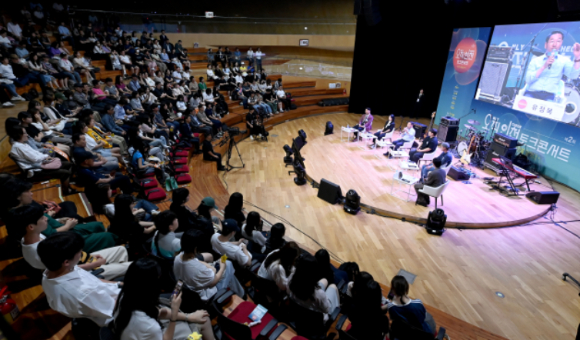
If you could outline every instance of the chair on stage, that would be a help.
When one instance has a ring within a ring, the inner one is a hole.
[[[441,167],[441,169],[443,169],[445,171],[446,175],[447,175],[450,169],[453,166],[452,163],[451,161],[447,167]]]
[[[395,131],[391,131],[391,132],[386,134],[384,137],[379,140],[377,140],[376,145],[382,147],[380,148],[387,146],[392,145],[392,139],[394,132]],[[387,141],[388,138],[391,141]],[[383,129],[379,130],[382,131],[382,130]]]
[[[446,182],[438,187],[425,186],[421,189],[419,189],[419,193],[422,193],[435,198],[435,207],[437,210],[437,201],[440,196],[442,201],[442,205],[444,204],[443,199],[443,193],[449,184],[451,182],[447,180]]]
[[[436,157],[436,153],[435,152],[431,152],[429,153],[423,154],[422,158],[419,159],[417,163],[417,165],[420,169],[421,167],[421,162],[432,162],[435,157]]]

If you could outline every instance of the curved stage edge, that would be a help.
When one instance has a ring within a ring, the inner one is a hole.
[[[432,197],[431,204],[426,208],[415,206],[414,200],[415,196],[411,195],[412,201],[406,202],[383,192],[379,199],[368,198],[365,194],[365,188],[373,190],[380,186],[384,187],[386,191],[391,189],[391,183],[394,170],[382,171],[387,167],[374,164],[368,168],[380,168],[379,172],[389,174],[378,179],[366,173],[367,177],[359,179],[366,183],[371,178],[375,178],[374,182],[361,189],[356,187],[359,181],[351,178],[351,173],[355,173],[360,167],[357,157],[363,162],[371,161],[380,163],[391,162],[391,166],[398,167],[398,160],[389,160],[382,155],[385,151],[368,149],[365,142],[340,142],[340,131],[333,135],[311,138],[302,150],[301,154],[306,160],[306,177],[308,181],[318,187],[323,178],[340,186],[343,196],[351,188],[357,191],[361,197],[361,209],[368,213],[420,224],[426,224],[428,213],[436,208]],[[447,217],[446,227],[462,229],[478,229],[512,227],[528,223],[543,217],[550,211],[551,205],[538,205],[528,200],[525,196],[525,192],[518,197],[506,197],[495,191],[478,190],[478,195],[490,201],[488,209],[503,210],[503,218],[493,216],[488,213],[479,222],[477,217],[470,221],[453,217],[439,199],[438,207],[446,211]],[[448,198],[454,194],[465,200],[464,193],[451,191],[457,188],[465,190],[464,183],[448,178],[454,188],[449,187],[444,195],[445,204],[452,199]],[[347,162],[354,162],[356,166],[350,167],[346,164],[340,164],[320,165],[325,159],[331,163],[342,156]],[[473,168],[480,177],[470,181],[481,181],[481,177],[495,177],[495,173]],[[462,214],[468,215],[479,213],[474,205],[467,204]],[[532,190],[547,190],[544,188],[534,188],[534,184],[530,184]],[[322,153],[313,151],[317,146],[324,151]],[[521,207],[517,213],[513,214],[514,207]],[[477,189],[484,189],[485,184],[481,184]],[[409,209],[422,211],[408,212]],[[340,171],[349,171],[346,175]],[[517,199],[520,202],[510,202]],[[412,173],[415,177],[418,172]],[[503,205],[501,200],[506,200]]]

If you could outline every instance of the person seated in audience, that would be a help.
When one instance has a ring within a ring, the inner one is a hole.
[[[212,143],[211,144],[213,137],[211,134],[207,134],[209,135],[206,135],[205,139],[202,144],[203,160],[208,161],[216,162],[217,170],[220,171],[224,171],[227,169],[222,165],[222,161],[221,154],[214,151]]]
[[[33,123],[33,115],[27,111],[23,111],[18,114],[18,118],[20,121],[20,125],[25,128],[26,132],[31,136],[35,136],[42,131],[36,127]],[[51,133],[47,134],[43,133],[44,137],[42,139],[43,143],[48,141],[56,144],[57,146],[61,144],[71,146],[73,141],[68,137],[61,137],[55,133]],[[36,108],[29,110],[35,113],[40,111]],[[33,103],[36,101],[32,101],[29,103]]]
[[[211,197],[205,197],[201,202],[197,208],[198,216],[202,217],[211,222],[219,225],[220,222],[218,217],[217,216],[213,216],[211,215],[211,211],[215,209],[218,209],[215,203],[215,200]]]
[[[380,285],[366,272],[362,272],[360,275],[367,274],[369,278],[365,280],[358,276],[350,291],[352,297],[353,305],[348,315],[352,326],[347,332],[357,339],[382,340],[389,331],[389,320],[384,311],[382,306],[383,302],[383,298]]]
[[[75,159],[83,157],[85,153],[89,153],[94,159],[93,166],[94,170],[102,174],[108,174],[119,169],[119,164],[117,158],[111,156],[105,157],[100,154],[92,152],[86,149],[86,136],[82,134],[77,133],[72,136],[73,144],[72,155]]]
[[[170,206],[170,210],[176,215],[179,221],[179,227],[178,232],[183,232],[189,229],[195,225],[198,218],[198,215],[187,206],[187,201],[188,203],[190,198],[189,194],[189,190],[186,188],[178,188],[172,191],[172,202]]]
[[[398,275],[391,280],[391,292],[393,295],[392,301],[388,301],[387,308],[391,320],[394,321],[398,319],[404,321],[412,326],[423,330],[423,331],[435,334],[436,330],[436,325],[434,319],[426,310],[421,300],[409,298],[408,294],[409,290],[409,285],[405,277]]]
[[[186,142],[188,144],[192,145],[195,153],[199,153],[199,138],[195,136],[191,128],[191,114],[186,114],[181,121],[179,126],[179,130],[181,137],[182,141]]]
[[[129,55],[126,54],[126,50],[121,50],[119,56],[119,60],[123,66],[124,70],[130,70],[132,75],[138,75],[140,69],[138,65],[133,63]],[[123,76],[127,77],[128,76],[125,71]]]
[[[414,186],[417,196],[416,205],[420,205],[426,207],[430,204],[430,199],[428,195],[419,192],[420,189],[423,189],[424,186],[438,187],[444,184],[446,180],[447,173],[441,167],[442,160],[437,158],[436,157],[433,161],[434,170],[428,173],[428,177],[424,179],[422,183],[416,183]]]
[[[437,150],[438,142],[436,135],[437,135],[437,129],[432,128],[429,132],[427,137],[423,139],[423,140],[419,148],[412,148],[409,153],[409,161],[416,163],[422,158],[424,154],[432,153]]]
[[[262,250],[265,250],[265,246],[267,239],[267,233],[262,230],[263,225],[263,221],[259,213],[255,211],[248,213],[246,222],[241,229],[241,236],[249,241],[248,245],[248,249],[254,258],[258,259],[262,259],[265,257],[262,253]]]
[[[286,244],[286,240],[284,239],[285,231],[285,226],[281,223],[275,223],[271,228],[268,234],[265,246],[263,248],[263,254],[268,255],[273,251],[282,248]]]
[[[394,122],[395,117],[392,113],[391,115],[389,115],[387,120],[383,128],[378,130],[374,135],[376,137],[373,141],[373,144],[370,145],[370,148],[373,149],[376,147],[376,142],[384,138],[386,134],[391,133],[395,128],[395,120]]]
[[[194,332],[200,333],[204,340],[215,340],[209,313],[202,309],[190,314],[186,314],[179,311],[182,300],[182,293],[171,296],[170,308],[160,306],[159,297],[161,290],[161,268],[157,261],[147,258],[142,258],[131,264],[125,277],[123,286],[112,311],[114,318],[111,325],[114,334],[121,340],[149,339],[178,340],[185,339]]]
[[[197,113],[197,117],[202,123],[212,127],[212,132],[218,136],[218,139],[222,133],[222,124],[219,119],[213,119],[207,116],[209,112],[211,117],[212,113],[211,109],[207,110],[208,106],[204,106],[202,103],[200,109],[199,107],[199,112]]]
[[[115,119],[114,117],[115,111],[115,107],[112,105],[106,105],[104,109],[104,113],[101,119],[101,123],[106,130],[107,131],[116,135],[121,136],[122,139],[127,133],[125,129],[129,130],[130,126],[125,124],[121,119]]]
[[[94,160],[90,154],[86,153],[80,156],[75,161],[78,167],[77,182],[89,190],[96,190],[100,184],[109,184],[111,188],[121,190],[126,194],[131,194],[133,191],[133,187],[129,178],[117,172],[114,176],[109,174],[108,176],[102,174],[94,170]]]
[[[104,157],[115,157],[120,164],[125,167],[127,166],[122,156],[121,151],[119,147],[113,147],[112,140],[108,140],[104,138],[96,132],[95,127],[95,122],[94,118],[88,118],[88,124],[80,121],[75,124],[79,132],[84,134],[86,142],[86,147],[89,151],[94,152],[100,154]]]
[[[189,108],[188,109],[185,114],[190,116],[191,117],[191,121],[190,126],[192,131],[196,133],[202,133],[206,135],[211,134],[212,132],[212,128],[201,122],[194,113],[193,111],[197,109]]]
[[[263,97],[264,102],[269,106],[273,114],[278,114],[278,103],[275,97],[275,95],[273,95],[272,90],[271,88],[267,88]]]
[[[393,142],[393,150],[396,151],[404,144],[415,140],[415,130],[414,130],[412,122],[408,122],[406,127],[405,127],[401,133],[400,139],[397,140]],[[384,155],[392,159],[392,155],[388,152],[387,151]]]
[[[110,218],[111,224],[108,231],[113,234],[117,235],[120,243],[128,243],[132,253],[141,251],[143,242],[152,235],[156,228],[155,224],[150,221],[140,220],[138,216],[140,212],[136,208],[135,198],[129,194],[120,194],[115,197],[114,204],[114,210],[107,206],[104,209],[108,217],[113,213]],[[109,198],[111,194],[109,186],[105,186],[102,191],[106,191]]]
[[[45,154],[35,150],[28,144],[28,135],[22,126],[13,126],[12,131],[8,131],[8,135],[14,140],[10,153],[13,158],[21,169],[25,172],[27,178],[34,180],[35,178],[47,176],[50,178],[55,178],[60,180],[64,194],[68,195],[76,192],[69,187],[69,182],[71,174],[72,163],[58,160]],[[56,166],[59,162],[61,166]]]
[[[163,153],[159,147],[151,148],[149,144],[140,140],[135,140],[137,141],[132,142],[133,152],[131,159],[131,165],[136,173],[141,176],[147,174],[155,172],[157,178],[164,178],[163,170],[156,165],[154,161],[146,160],[146,156],[150,156],[157,157],[162,163],[165,159]]]
[[[240,192],[235,192],[230,196],[228,204],[224,210],[224,219],[235,219],[239,226],[243,224],[246,218],[243,212],[242,213],[243,207],[243,194],[239,193]]]
[[[156,229],[157,229],[153,237],[152,248],[152,253],[161,257],[169,259],[173,258],[175,254],[181,250],[181,243],[180,239],[184,232],[175,233],[179,226],[179,221],[176,214],[168,210],[160,213],[154,218]],[[205,253],[200,255],[209,262],[213,261],[213,255]]]
[[[287,97],[282,85],[280,84],[276,91],[276,99],[278,102],[278,111],[282,113],[284,112],[283,108],[284,106],[288,112],[291,108],[291,103],[289,99]]]
[[[251,140],[254,140],[254,138],[263,138],[265,130],[263,126],[260,121],[259,116],[254,107],[255,106],[250,106],[249,112],[246,116],[246,126],[250,133]]]
[[[286,291],[288,286],[288,278],[296,271],[294,266],[300,254],[300,249],[294,241],[288,243],[283,247],[270,253],[262,263],[257,274],[261,277],[275,282],[280,291]]]
[[[47,268],[43,275],[42,287],[50,307],[54,310],[70,318],[88,318],[100,327],[104,327],[112,320],[114,307],[120,291],[118,283],[102,280],[77,266],[83,253],[84,241],[82,237],[75,233],[57,233],[40,242],[37,247],[37,252],[42,262]]]
[[[450,146],[448,142],[443,142],[441,145],[442,152],[435,158],[441,159],[441,168],[445,168],[449,166],[453,161],[453,157],[449,150]],[[423,182],[431,171],[435,170],[434,164],[427,164],[422,166],[421,171],[421,182]]]
[[[319,266],[316,260],[313,256],[306,255],[297,259],[295,272],[289,275],[287,290],[289,297],[297,304],[305,308],[324,314],[324,321],[328,320],[328,314],[332,313],[336,308],[340,306],[340,299],[337,286],[333,284],[329,284],[326,279],[320,279]]]
[[[203,233],[197,230],[191,229],[185,232],[181,239],[181,245],[182,251],[175,259],[173,268],[176,279],[183,281],[187,288],[199,294],[202,301],[207,301],[213,297],[219,290],[230,288],[236,295],[243,297],[245,294],[243,287],[234,275],[235,271],[231,261],[221,258],[214,262],[205,260],[205,256],[199,253],[200,248],[204,247],[205,240]]]
[[[343,271],[336,268],[330,261],[330,255],[326,249],[320,249],[315,253],[315,257],[320,267],[320,272],[323,278],[325,278],[329,283],[333,283],[337,284],[344,280],[346,282],[348,282],[348,278],[347,273]]]
[[[132,195],[126,195],[130,200],[130,209],[133,214],[137,219],[142,227],[149,227],[155,225],[152,223],[140,223],[143,222],[152,222],[153,216],[159,213],[159,208],[154,204],[144,199],[136,200]],[[109,219],[113,219],[116,215],[116,209],[114,203],[110,203],[110,198],[112,193],[110,190],[107,195],[106,204],[103,205],[102,209],[102,213],[106,215]],[[118,197],[122,195],[116,196]]]
[[[48,220],[40,206],[23,206],[16,209],[13,215],[20,234],[23,256],[26,262],[34,268],[42,270],[47,269],[38,256],[37,249],[40,242],[47,238],[41,233],[46,230],[48,226]],[[105,270],[100,274],[107,280],[111,280],[124,275],[130,263],[128,260],[128,254],[126,248],[122,246],[117,246],[90,253],[83,253],[78,265],[81,269],[91,271],[99,268]]]
[[[244,242],[244,239],[240,239],[239,241],[229,242],[240,230],[236,221],[232,219],[225,219],[222,223],[222,228],[220,232],[213,235],[211,239],[211,243],[213,248],[218,254],[223,255],[225,254],[230,260],[242,267],[250,266],[252,263],[252,256],[248,251]]]
[[[35,127],[38,131],[42,132],[45,137],[49,137],[52,141],[53,137],[57,140],[62,141],[66,140],[66,145],[69,145],[70,138],[64,137],[59,137],[57,133],[65,130],[66,120],[57,119],[53,121],[49,120],[43,121],[41,112],[36,108],[32,108],[26,111],[32,115],[32,121],[29,125]],[[33,134],[34,129],[26,129],[31,131]],[[34,100],[29,103],[35,102]],[[70,127],[69,125],[67,132]]]

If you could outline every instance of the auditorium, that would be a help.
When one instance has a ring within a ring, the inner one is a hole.
[[[0,4],[0,335],[0,339],[15,340],[477,340],[580,339],[580,2],[567,0],[417,0],[413,1],[341,0],[145,2],[55,0]]]

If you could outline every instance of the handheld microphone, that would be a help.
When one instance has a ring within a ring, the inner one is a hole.
[[[558,52],[556,51],[552,51],[551,56],[552,56],[556,58],[558,54]],[[551,63],[548,67],[548,69],[551,69],[552,64]]]

